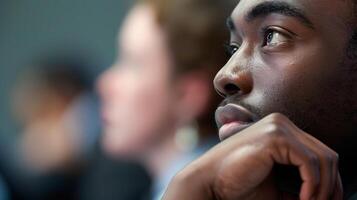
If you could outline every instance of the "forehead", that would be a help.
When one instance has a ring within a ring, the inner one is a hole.
[[[283,3],[297,9],[303,13],[312,23],[318,26],[325,23],[333,24],[340,26],[346,25],[346,24],[353,14],[353,2],[350,0],[240,0],[234,10],[231,17],[235,21],[239,20],[243,20],[243,17],[247,15],[253,8],[259,5],[267,3]]]
[[[120,28],[118,36],[118,42],[124,44],[129,44],[126,46],[132,46],[132,48],[136,48],[137,45],[139,49],[145,47],[143,46],[158,47],[164,45],[164,39],[165,35],[162,29],[159,25],[156,20],[156,16],[153,9],[149,5],[141,5],[141,4],[134,7],[130,12],[126,18],[122,27]]]

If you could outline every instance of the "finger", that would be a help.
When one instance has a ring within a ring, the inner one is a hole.
[[[301,174],[302,184],[300,194],[300,199],[303,200],[309,200],[313,198],[317,191],[318,190],[319,180],[320,173],[319,172],[318,165],[316,164],[311,163],[311,161],[307,160],[304,163],[299,166],[300,176]]]
[[[315,138],[309,134],[302,131],[295,126],[297,131],[295,135],[300,138],[301,142],[306,145],[317,155],[320,162],[320,183],[317,190],[316,196],[318,200],[330,199],[336,186],[336,182],[338,173],[338,157],[336,153],[331,149],[320,141]]]
[[[301,187],[300,196],[300,200],[310,200],[314,195],[317,191],[320,179],[320,164],[317,155],[306,146],[301,144],[296,140],[285,140],[290,144],[282,144],[276,145],[276,153],[273,153],[273,158],[277,163],[281,164],[285,164],[297,166],[299,170],[301,178],[303,182]]]
[[[320,184],[325,188],[333,187],[331,181],[332,180],[330,172],[333,169],[329,158],[330,154],[325,153],[329,150],[327,146],[313,139],[297,127],[288,119],[280,118],[284,123],[278,123],[280,129],[274,136],[278,136],[275,141],[278,141],[275,143],[278,153],[280,150],[280,158],[283,163],[280,164],[291,164],[299,168],[300,175],[303,182],[301,188],[300,195],[300,199],[305,200],[309,200],[313,197],[317,197]],[[329,196],[329,193],[332,189],[322,192],[322,196]],[[281,152],[284,148],[285,145],[285,151]],[[301,135],[305,135],[305,137],[301,137]],[[315,146],[316,142],[318,147]],[[322,185],[320,181],[323,181]],[[317,148],[322,147],[321,149]]]
[[[331,160],[327,156],[321,155],[319,155],[320,163],[320,183],[318,187],[316,197],[317,195],[317,200],[325,200],[330,199],[333,192],[335,186],[335,182],[336,178],[335,179],[336,174],[337,174],[333,168],[333,164]]]
[[[342,200],[343,198],[343,188],[341,178],[339,173],[338,173],[336,182],[334,192],[332,196],[332,199],[335,200]]]
[[[305,144],[317,155],[320,162],[320,183],[318,187],[316,196],[318,200],[323,200],[330,199],[333,193],[336,183],[338,171],[338,163],[337,154],[325,145],[316,139],[311,136],[311,135],[305,133],[300,135],[306,135],[305,139],[303,139]]]

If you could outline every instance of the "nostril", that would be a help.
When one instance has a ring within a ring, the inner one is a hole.
[[[230,83],[231,84],[226,84],[224,87],[225,93],[228,95],[232,95],[237,93],[241,90],[240,89],[239,87],[235,85]]]

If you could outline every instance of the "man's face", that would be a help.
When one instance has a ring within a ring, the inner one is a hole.
[[[164,35],[156,21],[154,13],[150,7],[145,5],[139,5],[132,10],[126,19],[119,36],[119,46],[120,56],[115,64],[101,76],[98,82],[99,91],[102,102],[102,106],[101,110],[104,126],[104,134],[103,141],[104,147],[109,153],[124,156],[145,156],[145,152],[162,141],[167,137],[167,130],[171,125],[173,116],[172,109],[172,89],[170,83],[171,65]]]
[[[285,114],[302,129],[313,135],[332,147],[339,147],[340,143],[347,142],[356,124],[356,103],[357,91],[355,82],[357,73],[352,71],[352,62],[347,59],[346,54],[347,45],[351,36],[351,32],[347,26],[352,14],[352,5],[351,1],[327,0],[283,0],[279,1],[271,0],[241,0],[233,12],[227,23],[231,33],[231,41],[232,57],[216,76],[214,83],[217,91],[226,97],[224,104],[231,103],[241,105],[254,114],[255,121],[273,112],[279,112]]]

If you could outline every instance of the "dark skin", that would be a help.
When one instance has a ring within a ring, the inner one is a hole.
[[[285,0],[279,1],[257,0],[240,0],[228,21],[228,26],[231,32],[231,45],[232,57],[217,75],[214,81],[216,91],[226,98],[215,114],[220,129],[219,134],[224,141],[180,172],[173,180],[164,196],[164,200],[180,199],[276,199],[283,197],[293,198],[293,194],[278,187],[275,166],[281,164],[297,167],[302,181],[301,188],[298,194],[300,199],[343,199],[343,193],[340,172],[344,181],[345,193],[356,192],[353,187],[356,167],[351,158],[356,151],[357,96],[356,77],[356,61],[347,54],[353,31],[353,3],[349,0]],[[284,177],[289,182],[290,176]]]

